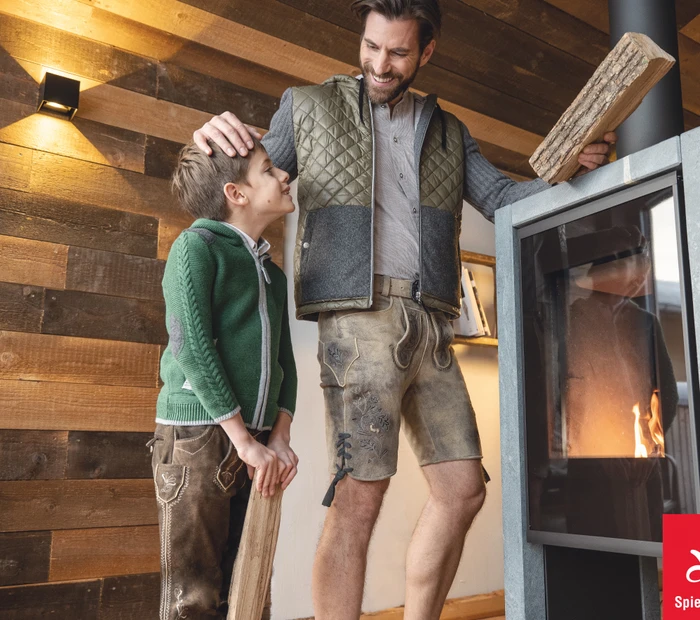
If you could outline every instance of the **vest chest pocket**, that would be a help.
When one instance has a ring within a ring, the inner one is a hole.
[[[372,235],[371,210],[368,206],[352,205],[332,205],[308,212],[305,219],[303,236],[300,240],[300,303],[304,304],[369,297],[372,282],[371,265],[371,245]]]

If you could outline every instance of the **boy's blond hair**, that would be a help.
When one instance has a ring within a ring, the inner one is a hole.
[[[216,144],[208,143],[213,152],[210,156],[201,151],[192,141],[180,150],[175,170],[172,177],[171,188],[182,208],[193,217],[222,221],[228,217],[228,210],[223,188],[228,183],[246,182],[250,160],[254,152],[264,148],[256,138],[252,137],[254,145],[246,157],[239,156],[230,157]]]

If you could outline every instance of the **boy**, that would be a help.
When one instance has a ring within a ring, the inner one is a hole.
[[[289,331],[286,278],[282,270],[268,259],[269,244],[260,235],[271,222],[294,210],[286,173],[273,167],[263,146],[258,142],[247,157],[230,158],[215,146],[210,157],[191,144],[182,149],[171,185],[182,207],[197,220],[175,240],[167,261],[163,281],[169,343],[161,359],[162,389],[158,399],[152,463],[159,511],[161,550],[161,587],[160,620],[225,618],[233,562],[238,549],[252,475],[258,469],[258,490],[266,497],[273,495],[278,484],[285,490],[296,474],[297,457],[289,446],[290,426],[295,407],[297,379]]]

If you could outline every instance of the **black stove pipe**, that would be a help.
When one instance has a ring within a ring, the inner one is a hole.
[[[609,0],[609,11],[611,42],[611,49],[627,31],[646,34],[663,49],[678,61],[669,72],[650,92],[636,111],[618,129],[617,157],[621,158],[684,132],[684,125],[678,47],[678,37],[675,6],[674,0]]]

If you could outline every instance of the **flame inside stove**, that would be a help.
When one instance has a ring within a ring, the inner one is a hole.
[[[633,412],[635,417],[634,425],[635,447],[635,458],[661,457],[665,456],[664,443],[664,435],[659,413],[659,403],[658,390],[655,390],[652,395],[650,403],[650,414],[642,418],[638,402],[633,408]]]

